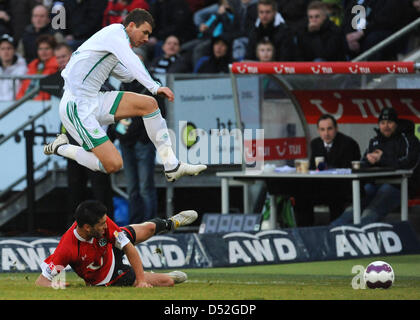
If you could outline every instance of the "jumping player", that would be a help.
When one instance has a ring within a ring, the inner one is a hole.
[[[113,24],[106,27],[96,33],[79,47],[73,54],[65,69],[61,73],[64,79],[64,93],[60,103],[59,109],[61,121],[71,136],[77,141],[80,146],[70,145],[66,135],[61,134],[52,142],[44,146],[44,153],[48,155],[56,154],[76,161],[80,164],[94,171],[101,171],[105,173],[111,173],[119,171],[123,165],[122,157],[108,137],[102,126],[111,124],[121,119],[139,116],[143,117],[145,127],[149,137],[154,144],[163,163],[167,180],[174,181],[185,175],[196,175],[207,168],[205,165],[191,165],[179,161],[173,152],[166,122],[162,116],[155,98],[130,92],[115,91],[107,92],[100,92],[100,88],[107,78],[111,75],[124,82],[138,81],[143,85],[154,95],[161,95],[170,101],[174,101],[174,93],[167,87],[163,87],[158,83],[154,81],[141,61],[131,48],[140,46],[147,43],[154,25],[153,17],[147,11],[140,9],[135,9],[126,16],[123,24]]]
[[[120,228],[106,215],[107,209],[100,201],[89,200],[81,203],[75,211],[76,222],[70,227],[62,237],[54,253],[44,260],[41,267],[42,272],[36,281],[36,285],[46,287],[52,287],[53,278],[68,265],[83,279],[87,285],[100,286],[132,286],[139,287],[172,286],[176,283],[184,282],[187,278],[186,273],[179,271],[173,271],[169,273],[154,273],[144,272],[140,256],[138,252],[134,246],[139,243],[148,239],[156,234],[167,232],[191,223],[197,219],[197,212],[193,210],[183,211],[168,219],[156,218],[141,224],[135,224]],[[131,266],[122,263],[122,258],[125,253]]]

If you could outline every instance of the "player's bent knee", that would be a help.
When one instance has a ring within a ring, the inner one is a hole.
[[[146,115],[150,114],[154,112],[158,109],[158,105],[157,100],[153,97],[149,96],[145,96],[143,100],[139,102],[139,108],[141,109],[142,115]]]
[[[102,163],[103,166],[106,172],[109,174],[118,172],[123,166],[123,162],[121,158],[117,159],[113,159],[112,161],[107,161],[104,163]]]

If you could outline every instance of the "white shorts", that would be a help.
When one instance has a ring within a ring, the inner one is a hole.
[[[123,91],[115,91],[99,92],[97,97],[84,97],[82,98],[74,96],[70,91],[66,90],[60,102],[59,109],[60,118],[67,131],[77,142],[81,146],[86,150],[89,150],[100,145],[109,139],[103,127],[115,122],[114,117],[116,111],[123,95]]]

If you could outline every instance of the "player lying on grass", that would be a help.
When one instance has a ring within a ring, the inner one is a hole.
[[[74,160],[80,164],[94,171],[100,171],[108,174],[119,171],[123,165],[122,157],[115,146],[109,139],[103,127],[122,119],[139,116],[143,117],[145,128],[150,139],[153,143],[163,163],[167,180],[171,182],[185,175],[196,175],[207,168],[204,164],[192,165],[179,161],[174,154],[166,122],[161,113],[155,98],[150,96],[130,92],[116,91],[100,92],[101,87],[110,75],[124,82],[138,81],[154,95],[160,95],[174,102],[174,94],[168,87],[164,87],[154,81],[139,58],[133,51],[131,47],[138,47],[148,42],[154,23],[153,18],[147,11],[140,9],[135,9],[128,14],[122,24],[112,24],[97,32],[80,46],[72,55],[70,60],[61,74],[64,80],[64,91],[59,107],[60,118],[67,131],[77,142],[79,146],[71,145],[65,134],[61,134],[53,141],[44,147],[44,153],[48,155],[56,154]]]
[[[68,265],[83,279],[87,285],[102,286],[132,286],[139,287],[172,286],[176,283],[184,282],[187,278],[186,274],[180,271],[175,271],[168,273],[154,273],[144,272],[140,256],[135,246],[157,234],[170,231],[193,222],[197,217],[197,212],[192,210],[183,211],[168,219],[155,218],[142,224],[135,224],[119,228],[107,215],[107,209],[100,201],[89,200],[81,203],[75,211],[75,222],[62,237],[54,253],[45,259],[41,267],[42,271],[35,283],[39,286],[52,287],[53,278]],[[131,266],[123,264],[122,260],[125,253]]]

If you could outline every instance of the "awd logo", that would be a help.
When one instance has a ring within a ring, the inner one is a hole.
[[[223,239],[228,240],[229,264],[236,264],[241,263],[249,264],[266,262],[283,261],[290,261],[297,258],[297,251],[295,245],[287,236],[289,232],[277,230],[268,230],[253,234],[238,232],[230,233],[223,236]]]
[[[388,254],[402,252],[402,243],[397,233],[392,230],[394,226],[384,223],[372,223],[359,228],[352,226],[342,226],[336,227],[330,230],[330,233],[341,232],[336,234],[335,235],[336,252],[337,257],[352,256],[367,255]]]

